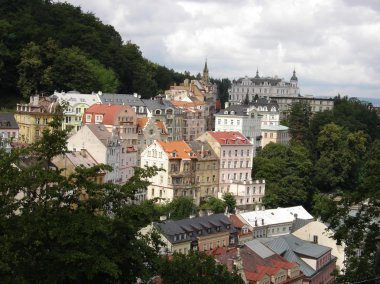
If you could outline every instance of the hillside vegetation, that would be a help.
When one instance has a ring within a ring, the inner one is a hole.
[[[112,26],[103,24],[94,14],[82,12],[80,8],[67,3],[55,3],[49,0],[1,0],[0,5],[0,87],[1,101],[14,101],[13,97],[27,98],[32,94],[51,94],[54,90],[65,91],[75,90],[86,93],[94,91],[130,93],[135,92],[141,94],[143,98],[149,98],[168,88],[171,84],[183,82],[185,78],[191,77],[188,71],[182,74],[150,61],[144,57],[138,46],[130,41],[124,42],[118,32]]]

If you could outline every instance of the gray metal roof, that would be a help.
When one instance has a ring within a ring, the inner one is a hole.
[[[218,115],[230,115],[232,110],[235,113],[232,115],[244,116],[248,116],[247,113],[247,109],[250,107],[246,105],[232,105],[228,107],[228,108],[220,110],[217,114]],[[226,111],[228,111],[228,114],[223,113]]]
[[[140,98],[136,95],[137,96],[130,94],[124,94],[106,93],[102,93],[99,97],[101,101],[101,103],[106,104],[110,103],[111,104],[116,104],[123,105],[123,104],[131,106],[145,106],[141,98]]]
[[[171,243],[177,243],[191,240],[195,240],[199,236],[204,236],[211,235],[217,233],[224,232],[235,233],[236,230],[227,216],[222,213],[199,217],[194,218],[190,218],[174,221],[170,220],[153,224]],[[179,236],[181,235],[184,237],[174,239],[174,236]],[[202,230],[201,234],[197,233]],[[219,226],[219,231],[217,229]]]
[[[0,129],[19,129],[19,127],[14,117],[13,113],[4,112],[0,112]]]
[[[314,220],[306,219],[302,219],[298,218],[294,220],[291,231],[292,233],[303,227],[309,223],[313,221]]]
[[[245,245],[258,254],[260,257],[265,258],[266,258],[275,254],[275,252],[270,249],[259,241],[255,239],[245,243]]]
[[[318,259],[320,257],[331,250],[331,248],[313,243],[303,240],[291,234],[274,238],[266,238],[260,239],[260,243],[261,242],[278,254],[279,254],[285,258],[289,261],[293,262],[297,262],[300,266],[301,271],[308,277],[313,275],[316,271],[304,261],[302,260],[301,256]],[[336,258],[332,256],[332,259]]]

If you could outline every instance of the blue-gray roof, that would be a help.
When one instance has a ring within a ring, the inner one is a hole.
[[[5,112],[0,112],[0,129],[19,129],[19,127],[14,117],[13,113]]]

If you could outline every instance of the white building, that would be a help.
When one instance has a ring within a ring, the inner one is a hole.
[[[215,114],[215,131],[220,131],[224,132],[228,131],[239,132],[245,136],[252,143],[254,147],[254,152],[253,154],[255,157],[256,149],[261,146],[261,121],[262,117],[259,113],[254,106],[242,105],[231,105],[221,110]]]
[[[122,147],[120,141],[116,135],[109,131],[102,125],[84,125],[80,130],[68,139],[67,147],[69,151],[79,151],[82,149],[86,149],[91,156],[95,159],[97,163],[109,165],[113,168],[113,171],[108,171],[104,179],[105,182],[119,183],[124,173],[120,172],[120,162],[119,158],[122,151]]]
[[[67,108],[64,113],[64,119],[62,124],[62,128],[65,129],[72,128],[71,133],[75,133],[81,128],[82,124],[82,117],[86,109],[87,109],[92,105],[100,102],[99,95],[94,93],[90,94],[83,94],[76,91],[64,92],[57,92],[55,91],[52,97],[56,97],[58,102],[62,105],[67,103]]]
[[[230,104],[241,104],[245,99],[247,95],[250,102],[255,100],[255,98],[268,98],[279,96],[298,96],[300,92],[298,86],[298,79],[294,70],[291,78],[289,82],[284,80],[277,77],[260,77],[258,71],[256,72],[256,76],[252,78],[246,76],[235,81],[233,81],[231,88],[228,90],[229,94],[229,100]]]
[[[159,171],[154,177],[150,178],[151,183],[148,187],[147,196],[148,199],[158,198],[163,202],[167,201],[169,202],[173,200],[173,198],[180,196],[190,196],[196,201],[199,189],[195,184],[195,160],[196,156],[188,144],[182,140],[178,141],[167,141],[169,142],[155,140],[152,144],[142,151],[141,156],[141,167],[150,166],[150,167],[155,166],[164,171]]]
[[[275,237],[283,235],[290,234],[292,230],[293,223],[297,218],[307,220],[313,220],[313,216],[308,213],[302,206],[298,206],[294,207],[282,208],[263,210],[260,210],[248,212],[237,214],[237,215],[244,223],[248,225],[253,232],[253,238],[271,237]]]

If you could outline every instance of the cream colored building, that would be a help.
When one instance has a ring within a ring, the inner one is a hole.
[[[53,120],[53,115],[55,111],[58,104],[57,100],[54,98],[40,96],[36,95],[30,97],[30,102],[27,104],[17,104],[17,108],[14,116],[19,127],[19,142],[22,143],[31,144],[37,141],[41,137],[44,130],[49,128],[48,123]]]
[[[337,257],[336,265],[339,271],[345,268],[344,264],[345,256],[344,252],[345,248],[345,244],[337,245],[336,241],[332,237],[333,233],[328,228],[325,224],[319,221],[313,221],[296,230],[292,234],[301,239],[315,243],[332,248],[331,254]]]
[[[266,125],[261,127],[262,141],[261,139],[262,144],[261,145],[263,149],[267,144],[271,142],[286,145],[290,144],[289,143],[290,138],[289,136],[288,127],[281,125]]]

